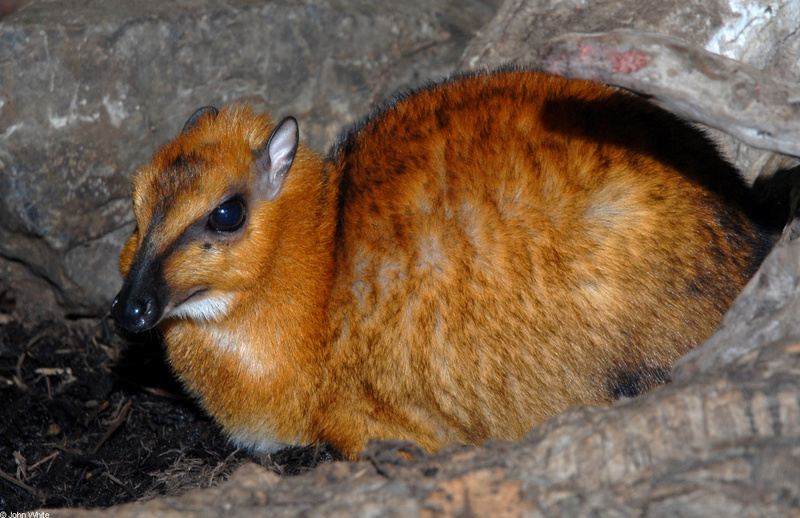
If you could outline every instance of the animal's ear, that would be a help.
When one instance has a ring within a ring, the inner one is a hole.
[[[219,113],[218,109],[212,106],[205,106],[195,111],[187,121],[182,130],[182,134],[188,131],[194,127],[200,119],[208,113],[211,113],[215,118]]]
[[[293,161],[298,147],[299,134],[298,123],[292,116],[283,119],[274,130],[266,144],[259,150],[254,153],[255,165],[257,173],[257,187],[265,200],[272,200],[278,195]]]

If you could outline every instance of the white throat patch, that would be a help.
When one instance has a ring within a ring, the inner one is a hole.
[[[232,301],[232,296],[227,293],[222,295],[206,295],[191,299],[181,304],[169,312],[167,316],[173,318],[184,318],[204,322],[211,322],[226,316]]]
[[[259,343],[253,342],[252,338],[245,333],[208,324],[205,329],[217,350],[225,354],[233,355],[243,371],[250,375],[258,378],[264,376],[273,371],[274,365],[264,362],[269,362],[269,357],[264,355]]]

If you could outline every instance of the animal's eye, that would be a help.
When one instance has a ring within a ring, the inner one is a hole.
[[[245,223],[245,207],[243,202],[239,199],[232,199],[221,204],[210,214],[208,222],[210,228],[217,231],[228,232],[238,230]]]

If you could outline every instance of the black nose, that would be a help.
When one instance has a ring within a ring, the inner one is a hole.
[[[111,313],[114,319],[119,326],[128,331],[136,333],[145,331],[152,328],[157,322],[161,314],[161,310],[155,296],[140,294],[137,296],[125,292],[124,288],[117,296],[112,304]]]

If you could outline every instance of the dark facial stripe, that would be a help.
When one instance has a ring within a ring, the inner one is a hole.
[[[152,192],[159,193],[158,202],[154,208],[153,217],[155,224],[151,224],[149,228],[154,228],[166,219],[170,207],[174,199],[179,193],[194,192],[200,181],[202,173],[208,166],[207,162],[193,153],[186,155],[177,155],[170,160],[166,168],[155,177],[155,184],[152,188]]]

